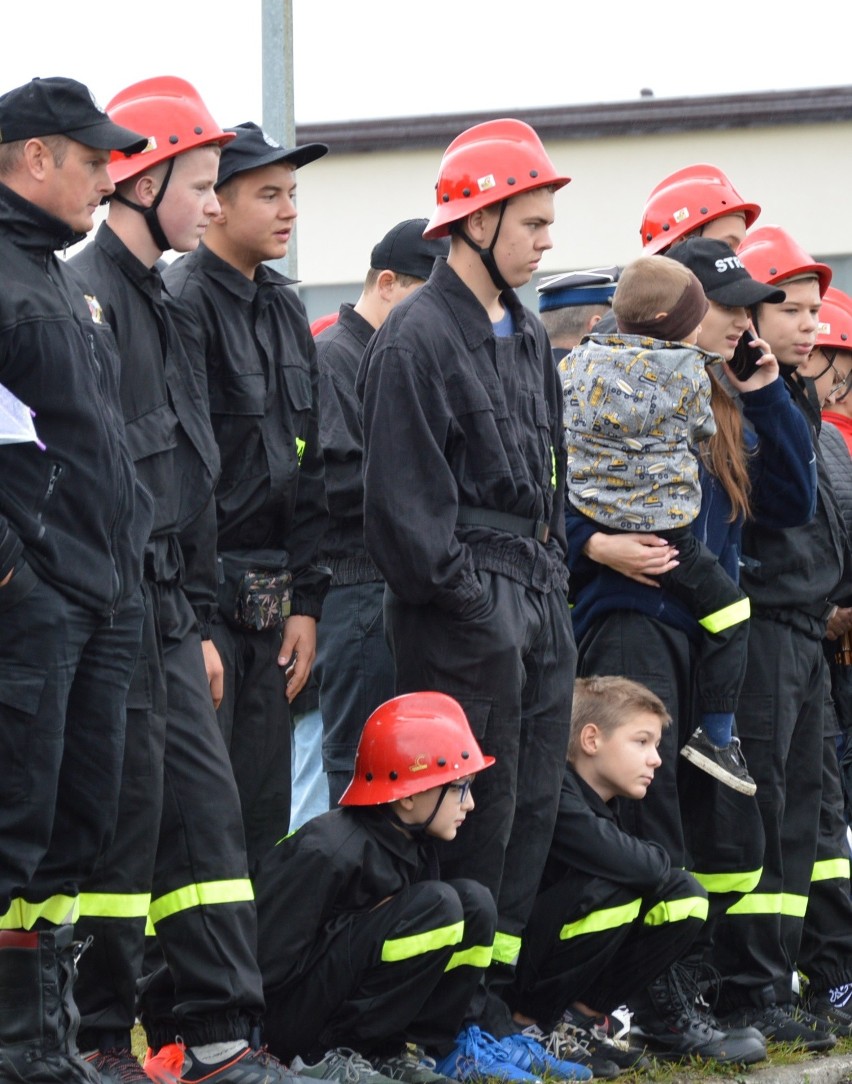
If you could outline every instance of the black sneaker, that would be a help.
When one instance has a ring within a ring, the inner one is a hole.
[[[786,1005],[771,1005],[762,1007],[745,1007],[722,1019],[722,1026],[749,1026],[757,1028],[768,1042],[794,1044],[805,1050],[815,1052],[833,1048],[837,1037],[818,1025],[815,1017],[808,1019],[807,1015]]]
[[[609,1019],[605,1016],[598,1017],[585,1015],[574,1009],[568,1009],[563,1012],[560,1022],[555,1030],[563,1030],[569,1034],[593,1056],[600,1057],[614,1064],[621,1071],[650,1069],[651,1065],[642,1047],[637,1047],[624,1040],[618,1041],[611,1037]]]
[[[841,1005],[840,998],[835,999],[836,990],[845,991],[852,991],[852,985],[831,990],[819,995],[810,994],[804,1003],[804,1008],[822,1024],[823,1029],[828,1030],[838,1036],[845,1037],[852,1037],[852,1006],[847,996]]]
[[[139,1061],[130,1049],[108,1049],[103,1051],[97,1050],[83,1055],[85,1061],[96,1070],[103,1084],[150,1084],[149,1078],[143,1069]]]
[[[748,768],[741,750],[739,739],[734,737],[727,746],[715,746],[699,727],[681,750],[681,755],[697,767],[738,792],[747,795],[755,795],[757,785],[748,773]]]
[[[700,993],[688,967],[675,963],[649,986],[645,994],[646,1001],[634,1014],[630,1035],[643,1044],[650,1056],[665,1060],[678,1061],[691,1058],[743,1065],[748,1065],[766,1059],[765,1042],[751,1035],[736,1036],[713,1026],[704,1019],[696,1003]]]
[[[217,1063],[202,1062],[194,1058],[189,1050],[185,1049],[182,1043],[164,1045],[156,1054],[149,1052],[144,1065],[145,1075],[156,1084],[236,1084],[300,1084],[295,1074],[264,1049],[256,1050],[248,1046],[233,1056]]]

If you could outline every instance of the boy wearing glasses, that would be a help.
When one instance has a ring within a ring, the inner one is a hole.
[[[312,820],[280,842],[265,856],[255,883],[259,920],[260,961],[267,1001],[264,1040],[301,1075],[360,1084],[382,1084],[388,1078],[424,1084],[473,1070],[527,1083],[536,1078],[509,1064],[508,1053],[493,1039],[476,1065],[464,1049],[466,1035],[458,1035],[473,993],[492,956],[497,910],[489,890],[472,879],[441,880],[433,841],[453,841],[474,806],[471,786],[478,772],[494,764],[494,758],[483,755],[458,702],[439,692],[418,692],[394,698],[377,708],[366,722],[358,746],[353,777],[337,808]]]

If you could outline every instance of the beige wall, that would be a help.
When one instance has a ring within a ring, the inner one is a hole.
[[[782,224],[809,252],[826,257],[852,254],[852,216],[846,213],[849,179],[852,174],[852,121],[828,124],[548,142],[548,150],[558,167],[573,177],[572,184],[557,195],[557,219],[554,230],[554,247],[542,263],[543,273],[607,263],[625,263],[639,253],[639,226],[644,199],[663,176],[686,165],[707,160],[726,171],[745,198],[763,205],[762,222]],[[388,228],[403,218],[430,215],[441,149],[352,155],[336,154],[306,168],[299,178],[299,277],[305,287],[362,281],[371,247]]]

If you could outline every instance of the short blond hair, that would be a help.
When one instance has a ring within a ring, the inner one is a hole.
[[[567,760],[573,763],[580,749],[580,736],[584,727],[594,723],[606,738],[638,713],[647,713],[655,715],[659,718],[664,729],[671,723],[671,716],[661,699],[644,685],[621,676],[592,676],[575,680]]]
[[[678,262],[665,256],[641,256],[625,267],[620,276],[613,299],[612,308],[618,323],[642,324],[651,323],[660,312],[670,313],[691,284],[692,274],[690,270]]]

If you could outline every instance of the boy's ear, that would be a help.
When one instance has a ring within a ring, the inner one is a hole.
[[[583,753],[588,756],[595,756],[599,749],[602,739],[602,733],[597,725],[593,723],[587,723],[581,731],[579,743]]]
[[[412,797],[408,796],[396,800],[396,804],[400,805],[403,809],[410,812],[414,806],[414,802]]]

